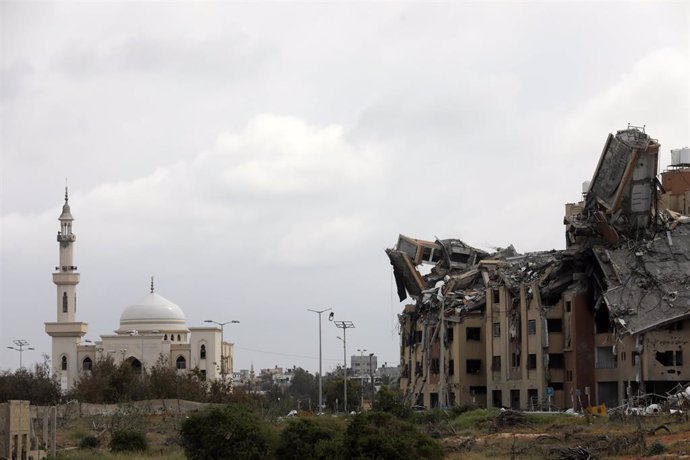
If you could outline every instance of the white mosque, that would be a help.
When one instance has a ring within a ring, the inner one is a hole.
[[[198,369],[203,377],[210,380],[223,379],[233,374],[233,343],[223,342],[223,330],[215,325],[211,327],[188,327],[184,313],[180,307],[155,292],[152,278],[150,290],[139,302],[125,308],[120,317],[120,324],[113,334],[101,335],[99,340],[91,342],[83,339],[88,330],[88,324],[76,320],[77,302],[76,289],[80,276],[74,263],[73,252],[76,236],[72,231],[72,218],[66,188],[65,200],[59,220],[60,226],[57,236],[59,247],[59,263],[53,276],[53,281],[57,287],[56,307],[57,311],[57,321],[45,323],[46,333],[52,337],[52,360],[53,370],[65,391],[71,388],[82,373],[90,371],[95,361],[111,355],[116,363],[127,362],[137,372],[161,362],[181,372]]]

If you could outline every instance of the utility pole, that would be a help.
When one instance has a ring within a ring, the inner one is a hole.
[[[332,310],[332,308],[328,308],[326,309],[320,310],[306,309],[309,311],[314,312],[318,314],[318,319],[319,325],[318,329],[319,333],[319,373],[318,396],[318,409],[317,413],[322,413],[323,404],[322,391],[322,343],[321,318],[321,314],[327,311]],[[333,313],[330,314],[332,319]]]
[[[363,353],[367,351],[366,349],[357,349],[358,352],[360,352],[359,369],[360,388],[361,392],[360,410],[363,411],[364,395],[364,391],[365,387],[364,382],[364,372],[362,371],[363,361]]]
[[[348,414],[347,407],[347,369],[346,346],[346,330],[349,328],[353,328],[355,327],[352,321],[334,321],[336,327],[343,329],[343,339],[342,337],[343,345],[343,351],[344,361],[343,374],[344,380],[343,384],[344,392],[344,410],[346,415]]]

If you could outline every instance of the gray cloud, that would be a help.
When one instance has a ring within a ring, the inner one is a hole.
[[[666,149],[688,144],[688,5],[678,4],[532,4],[107,4],[3,5],[3,39],[0,120],[2,210],[0,220],[0,342],[23,335],[39,350],[50,350],[41,322],[54,319],[54,289],[49,276],[58,254],[54,237],[65,176],[69,176],[77,240],[76,257],[81,273],[79,317],[90,323],[92,337],[115,329],[122,309],[146,292],[149,276],[155,275],[160,293],[183,306],[191,325],[210,317],[243,320],[228,336],[238,344],[237,366],[303,365],[315,370],[316,359],[289,358],[269,352],[316,356],[316,319],[305,308],[333,306],[341,319],[353,319],[358,327],[348,336],[352,349],[367,347],[389,363],[397,360],[396,314],[399,308],[384,250],[400,232],[419,237],[460,237],[475,245],[500,246],[513,242],[520,251],[561,247],[563,202],[577,199],[582,181],[590,178],[606,134],[630,123],[645,123]],[[326,367],[334,366],[342,352],[334,330],[325,330]],[[1,355],[0,369],[16,365],[13,355]]]

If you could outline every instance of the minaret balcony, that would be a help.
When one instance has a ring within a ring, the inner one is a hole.
[[[60,232],[58,232],[57,237],[57,241],[64,244],[70,243],[76,241],[76,234],[71,233],[67,234],[63,234]]]
[[[68,266],[64,265],[66,266],[55,266],[55,270],[57,271],[68,272],[72,272],[77,270],[78,268],[77,266],[73,266],[73,265]]]
[[[80,274],[76,272],[60,272],[56,273],[53,273],[53,282],[58,285],[75,285],[79,283]]]

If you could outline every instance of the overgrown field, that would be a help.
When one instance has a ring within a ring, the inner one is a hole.
[[[211,409],[190,415],[145,415],[129,413],[108,417],[87,416],[64,422],[58,433],[58,443],[61,448],[58,458],[72,459],[225,458],[336,459],[357,458],[435,458],[458,459],[518,458],[523,459],[638,458],[643,457],[674,458],[690,454],[690,424],[686,416],[584,417],[559,414],[538,414],[480,409],[408,412],[399,417],[387,413],[373,412],[350,417],[316,416],[305,413],[293,418],[275,419],[239,405]],[[120,431],[143,434],[146,444],[145,449],[128,451],[127,444],[137,439],[124,437],[125,450],[113,453],[113,436]],[[213,450],[214,443],[219,450]]]

